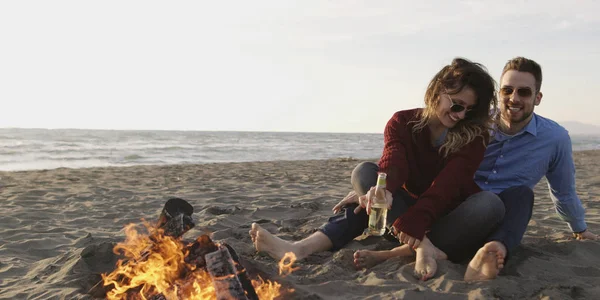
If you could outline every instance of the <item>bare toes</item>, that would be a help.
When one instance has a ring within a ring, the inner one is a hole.
[[[421,281],[425,281],[426,280],[426,276],[425,272],[421,271],[415,271],[414,274],[415,278],[416,278]]]

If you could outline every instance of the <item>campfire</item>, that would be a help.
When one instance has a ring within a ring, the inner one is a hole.
[[[283,290],[281,284],[270,280],[265,280],[258,276],[251,278],[242,264],[233,248],[227,244],[212,241],[209,236],[203,235],[192,241],[185,242],[181,236],[194,226],[191,216],[193,207],[183,199],[174,198],[167,201],[156,226],[144,221],[144,233],[140,232],[134,223],[125,227],[126,240],[116,245],[113,252],[126,258],[119,260],[113,272],[102,275],[102,284],[106,293],[106,299],[117,299],[129,300],[198,299],[274,299],[284,292],[293,292],[293,290]],[[293,264],[296,259],[293,253],[288,253],[279,263],[279,274],[285,276],[295,270]]]

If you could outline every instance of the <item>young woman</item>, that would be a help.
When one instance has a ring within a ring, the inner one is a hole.
[[[434,275],[437,267],[435,259],[444,259],[455,253],[447,253],[435,247],[426,235],[455,210],[459,212],[459,218],[479,217],[503,209],[503,204],[495,194],[481,191],[472,178],[483,158],[491,124],[490,110],[496,110],[495,81],[480,64],[457,58],[438,72],[430,82],[425,95],[425,107],[396,112],[388,122],[384,132],[385,143],[382,156],[378,164],[365,162],[358,165],[353,171],[351,180],[354,190],[333,208],[335,215],[315,233],[301,241],[293,242],[283,240],[273,235],[254,222],[250,231],[256,250],[265,252],[276,259],[281,259],[286,252],[293,252],[299,260],[315,252],[339,249],[361,234],[367,226],[378,171],[387,173],[386,198],[388,202],[387,222],[390,233],[408,246],[381,253],[358,251],[355,255],[356,267],[366,267],[386,260],[386,255],[397,256],[393,251],[416,251],[415,273],[421,279],[426,280]],[[477,202],[481,211],[475,212],[472,204],[467,211],[459,209],[462,202]],[[445,244],[454,245],[462,241],[443,241],[443,237],[432,241],[441,249]],[[492,228],[478,228],[483,236],[487,235]],[[475,240],[479,232],[469,232],[469,240]],[[489,227],[495,224],[488,218],[483,224]]]

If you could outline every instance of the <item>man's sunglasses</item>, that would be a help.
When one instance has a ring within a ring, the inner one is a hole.
[[[465,109],[467,114],[468,113],[472,111],[472,109],[470,109],[462,105],[455,102],[454,101],[450,95],[451,94],[446,93],[451,102],[451,106],[450,108],[451,112],[458,113],[464,111]]]
[[[533,93],[532,89],[528,87],[524,87],[516,89],[516,92],[519,96],[525,98],[530,97]],[[500,90],[500,95],[503,97],[507,97],[512,95],[515,91],[514,87],[502,87]]]

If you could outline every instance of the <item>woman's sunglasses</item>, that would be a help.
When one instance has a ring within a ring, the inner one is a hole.
[[[465,109],[467,114],[468,113],[472,111],[472,109],[470,109],[462,105],[455,102],[454,101],[450,95],[451,94],[446,93],[451,102],[451,106],[450,108],[451,112],[458,113],[464,111]]]
[[[519,96],[525,98],[530,97],[533,93],[532,89],[528,87],[524,87],[516,89],[516,92]],[[514,87],[502,87],[500,90],[500,95],[503,97],[508,97],[512,95],[515,91]]]

